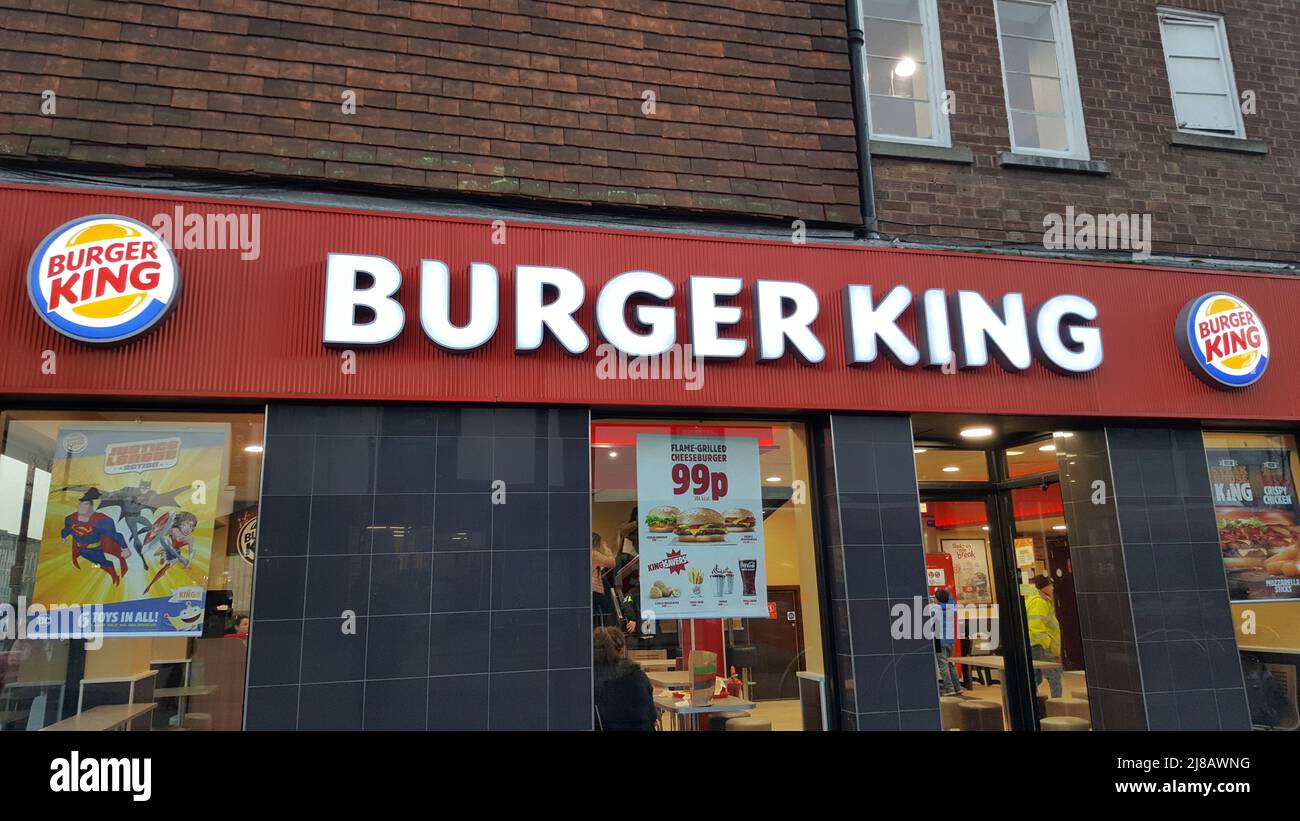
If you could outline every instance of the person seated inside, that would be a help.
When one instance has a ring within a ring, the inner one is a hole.
[[[656,728],[657,714],[653,699],[653,687],[642,668],[626,656],[626,640],[622,631],[613,626],[600,626],[593,631],[593,687],[594,729],[608,731],[648,731]]]

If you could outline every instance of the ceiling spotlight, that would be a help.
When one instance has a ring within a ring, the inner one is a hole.
[[[978,426],[975,427],[965,428],[960,431],[960,435],[965,438],[982,438],[990,436],[994,433],[992,427]]]
[[[914,454],[921,454],[927,452],[927,448],[914,448]]]
[[[987,531],[989,530],[989,526],[986,525],[981,528],[983,531]]]
[[[616,451],[611,450],[609,453],[609,458],[614,459],[618,457],[618,452]]]
[[[1053,444],[1047,444],[1049,445],[1044,445],[1039,448],[1039,451],[1044,452],[1055,452],[1057,447]]]
[[[1007,456],[1020,456],[1024,455],[1024,451],[1014,450],[1008,450],[1006,453]]]
[[[1066,525],[1056,525],[1051,528],[1055,531],[1065,531],[1068,529]]]
[[[942,471],[946,473],[954,473],[959,472],[960,468],[958,466],[950,465],[942,468]]]
[[[244,448],[244,451],[248,453],[257,454],[264,452],[263,446],[255,444],[249,445]]]
[[[783,480],[778,476],[770,476],[766,477],[766,481],[774,483]]]

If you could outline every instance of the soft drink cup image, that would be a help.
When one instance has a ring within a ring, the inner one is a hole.
[[[755,595],[755,582],[757,562],[755,559],[745,559],[739,561],[740,572],[742,583],[742,595],[747,596],[751,596]]]

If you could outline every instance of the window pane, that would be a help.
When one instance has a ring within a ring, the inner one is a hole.
[[[900,58],[909,57],[916,62],[924,62],[926,58],[923,31],[921,24],[902,23],[869,19],[865,23],[865,36],[867,53],[872,56]]]
[[[1054,44],[1014,37],[1003,37],[1003,55],[1006,72],[1019,72],[1051,77],[1059,77],[1060,73]]]
[[[1179,127],[1209,130],[1219,130],[1235,132],[1237,125],[1231,98],[1226,96],[1218,96],[1187,94],[1180,93],[1174,95],[1175,112]]]
[[[1057,151],[1068,151],[1070,146],[1064,118],[1059,115],[1047,114],[1038,115],[1012,110],[1011,117],[1013,142],[1015,146]]]
[[[899,61],[891,59],[868,58],[868,67],[869,87],[872,94],[919,100],[928,100],[928,69],[925,65],[904,66],[903,71],[912,70],[910,76],[899,76]]]
[[[1007,34],[1016,34],[1049,40],[1055,39],[1051,18],[1052,6],[1034,3],[1014,2],[1010,0],[1000,0],[998,7],[999,22],[1002,31]]]
[[[1163,29],[1165,50],[1168,55],[1188,56],[1218,59],[1221,56],[1219,52],[1219,37],[1215,27],[1210,25],[1193,25],[1166,22]]]
[[[884,135],[928,139],[933,136],[930,115],[930,104],[925,102],[915,102],[911,100],[885,96],[871,95],[871,130],[874,135]]]
[[[921,22],[919,0],[866,0],[863,4],[864,16],[916,22]]]
[[[1229,91],[1223,65],[1220,61],[1191,58],[1172,57],[1168,60],[1170,75],[1170,83],[1174,92],[1196,92],[1228,95]]]
[[[959,450],[928,447],[924,445],[918,445],[914,448],[917,479],[922,482],[988,481],[987,458],[984,451],[976,450]]]
[[[1063,114],[1063,95],[1060,81],[1056,79],[1036,77],[1020,74],[1012,74],[1007,76],[1007,83],[1010,106],[1014,109],[1047,113]]]

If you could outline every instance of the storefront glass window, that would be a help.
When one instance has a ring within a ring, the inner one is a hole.
[[[1298,674],[1300,667],[1300,509],[1296,496],[1297,455],[1295,437],[1285,434],[1226,432],[1205,432],[1204,439],[1220,541],[1252,721],[1257,729],[1300,730],[1300,710],[1297,706]]]
[[[917,444],[914,449],[917,480],[923,482],[984,482],[989,480],[986,451],[976,450],[962,450]]]
[[[1018,446],[1009,448],[1004,451],[1008,478],[1014,479],[1056,472],[1058,468],[1057,459],[1057,443],[1052,435]],[[1068,441],[1074,434],[1062,433],[1061,436]]]
[[[0,730],[37,730],[57,725],[78,729],[241,729],[263,435],[262,414],[101,413],[16,411],[3,414],[0,465],[0,612]]]
[[[824,674],[820,588],[817,576],[807,444],[803,425],[782,423],[608,420],[595,422],[592,429],[593,525],[592,571],[595,726],[599,729],[716,729],[731,721],[750,721],[765,730],[803,729],[799,698],[801,680],[819,684]]]

